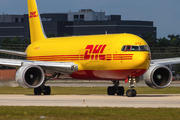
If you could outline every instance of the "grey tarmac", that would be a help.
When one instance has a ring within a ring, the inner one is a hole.
[[[161,107],[166,108],[180,108],[180,94],[175,94],[169,95],[171,94],[158,94],[160,95],[150,94],[145,95],[143,94],[139,94],[135,97],[119,96],[98,95],[52,95],[48,96],[42,95],[38,96],[32,95],[2,95],[1,93],[0,98],[0,106],[59,106],[78,107],[124,107],[143,108],[157,108]]]

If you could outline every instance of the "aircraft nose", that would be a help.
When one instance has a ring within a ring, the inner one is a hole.
[[[133,63],[136,68],[139,68],[148,69],[148,68],[150,64],[150,54],[146,52],[141,52],[143,53],[135,53],[133,57]]]

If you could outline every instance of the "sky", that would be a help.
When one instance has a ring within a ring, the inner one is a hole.
[[[121,19],[124,20],[136,20],[149,21],[153,21],[154,25],[154,27],[157,27],[157,38],[167,37],[170,34],[176,34],[174,35],[180,34],[180,0],[37,0],[38,8],[40,13],[60,13],[72,11],[70,12],[76,12],[81,9],[92,9],[97,12],[101,11],[105,11],[106,15],[121,15]],[[26,14],[28,13],[27,4],[27,0],[0,0],[0,13],[1,15],[4,11],[4,14]]]

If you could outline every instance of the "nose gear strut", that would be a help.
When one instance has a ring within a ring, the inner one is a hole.
[[[136,88],[135,87],[134,83],[138,83],[139,82],[139,78],[131,77],[128,78],[130,84],[129,88],[131,88],[126,91],[126,96],[131,97],[135,97],[137,93],[135,89],[132,88]]]

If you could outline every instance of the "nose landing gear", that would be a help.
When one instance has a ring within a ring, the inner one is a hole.
[[[126,91],[126,96],[129,97],[135,97],[137,93],[135,89],[132,88],[136,88],[135,87],[134,83],[139,82],[139,78],[133,78],[129,77],[128,79],[130,84],[129,88],[131,88]]]
[[[132,89],[128,89],[126,92],[126,96],[131,97],[135,97],[137,93],[136,90]]]

